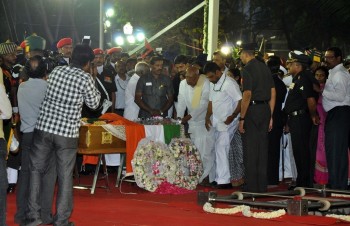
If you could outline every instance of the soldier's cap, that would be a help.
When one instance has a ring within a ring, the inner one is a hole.
[[[310,59],[314,62],[319,62],[317,63],[321,62],[322,53],[316,49],[306,49],[305,52],[306,55],[309,56]]]
[[[104,53],[104,51],[103,50],[99,48],[97,48],[93,49],[94,56],[95,55],[103,55]]]
[[[37,50],[41,50],[41,51],[45,49],[46,45],[46,40],[43,38],[34,33],[30,36],[28,36],[25,40],[25,48],[26,52]]]
[[[66,45],[72,45],[73,42],[71,38],[67,37],[69,38],[63,38],[59,40],[56,46],[58,49],[59,49],[65,46]]]
[[[288,62],[298,62],[304,64],[310,64],[310,60],[309,57],[300,51],[296,50],[289,52],[289,57]]]
[[[9,54],[16,52],[17,48],[17,45],[15,43],[11,42],[8,40],[5,42],[0,44],[0,55],[4,55]]]
[[[257,51],[258,49],[258,47],[256,43],[243,43],[241,46],[239,53],[239,54],[243,51]]]
[[[110,49],[107,51],[108,56],[109,55],[110,55],[114,53],[120,53],[124,50],[120,47],[114,47]]]

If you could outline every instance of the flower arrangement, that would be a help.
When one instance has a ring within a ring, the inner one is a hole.
[[[176,163],[176,172],[175,185],[184,188],[191,190],[195,189],[201,176],[202,176],[203,170],[201,159],[198,149],[193,144],[190,139],[186,138],[173,138],[169,145],[169,148],[175,159]]]
[[[158,142],[154,142],[150,140],[145,138],[139,142],[138,146],[134,154],[134,158],[131,161],[134,173],[135,180],[138,186],[147,190],[153,192],[159,187],[162,182],[168,182],[172,184],[175,182],[175,178],[176,166],[174,157],[166,145],[162,143]]]

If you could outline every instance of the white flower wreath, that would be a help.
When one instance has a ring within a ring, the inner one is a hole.
[[[173,184],[175,182],[175,178],[176,166],[174,157],[166,145],[166,144],[158,142],[154,142],[150,140],[145,138],[140,141],[136,150],[134,154],[134,157],[131,162],[132,164],[135,180],[138,186],[152,192],[154,192],[163,181],[166,181]]]
[[[169,144],[169,148],[171,152],[175,158],[176,162],[176,176],[174,184],[180,187],[185,188],[191,190],[195,189],[201,176],[202,176],[203,170],[201,159],[198,149],[193,144],[190,139],[186,138],[173,138]]]

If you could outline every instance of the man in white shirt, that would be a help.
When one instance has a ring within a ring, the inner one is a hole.
[[[228,156],[231,140],[238,127],[238,117],[240,110],[240,103],[242,96],[238,85],[236,81],[230,77],[226,75],[227,71],[222,72],[220,67],[215,62],[208,62],[204,68],[204,72],[211,83],[210,84],[210,91],[209,102],[206,117],[206,128],[209,129],[212,125],[215,129],[215,143],[216,165],[216,178],[215,180],[217,184],[214,188],[224,189],[232,187],[230,180],[229,158]]]
[[[323,101],[322,99],[323,106],[327,114],[325,126],[325,145],[329,178],[328,183],[331,189],[341,189],[346,190],[348,183],[348,152],[349,144],[350,122],[350,75],[342,63],[342,53],[340,49],[336,47],[327,48],[325,55],[326,64],[329,69],[329,76],[326,82],[323,94]]]
[[[134,120],[138,118],[139,111],[139,107],[135,102],[135,96],[136,86],[139,79],[142,76],[150,73],[150,68],[148,64],[144,62],[140,62],[136,64],[135,68],[135,72],[129,81],[125,91],[125,108],[123,117],[129,120]]]
[[[209,103],[210,83],[205,75],[200,75],[198,68],[191,66],[186,70],[185,79],[180,82],[178,101],[178,107],[177,116],[182,119],[182,123],[188,122],[189,126],[189,132],[191,139],[199,151],[200,153],[203,165],[204,171],[199,181],[200,182],[209,175],[209,182],[213,182],[215,179],[215,158],[213,128],[208,131],[205,128],[205,119],[208,103]],[[187,107],[188,115],[184,116]]]

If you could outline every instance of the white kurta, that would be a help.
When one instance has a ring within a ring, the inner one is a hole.
[[[127,85],[125,92],[125,101],[124,118],[128,119],[129,120],[134,120],[138,118],[139,110],[140,109],[138,105],[134,102],[135,98],[135,94],[136,88],[137,83],[140,77],[135,73],[130,79]]]
[[[236,81],[230,77],[226,76],[226,70],[216,84],[210,83],[210,92],[209,99],[212,103],[212,108],[213,112],[212,119],[212,124],[215,129],[215,143],[216,165],[216,177],[215,181],[219,184],[226,184],[230,183],[230,179],[229,156],[230,143],[238,127],[238,115],[228,126],[224,123],[228,116],[232,115],[242,97],[242,95],[238,85]]]
[[[199,181],[200,182],[207,176],[209,175],[209,181],[211,182],[215,180],[215,160],[214,143],[214,139],[213,128],[208,132],[205,127],[205,118],[207,110],[209,99],[209,82],[206,78],[201,93],[200,103],[197,108],[193,109],[192,105],[192,101],[194,93],[194,88],[193,88],[187,84],[186,80],[181,81],[179,89],[178,101],[177,108],[177,116],[182,118],[187,107],[188,113],[193,117],[188,121],[189,127],[189,131],[191,139],[194,144],[198,149],[200,153],[203,164],[204,171],[202,176]]]

